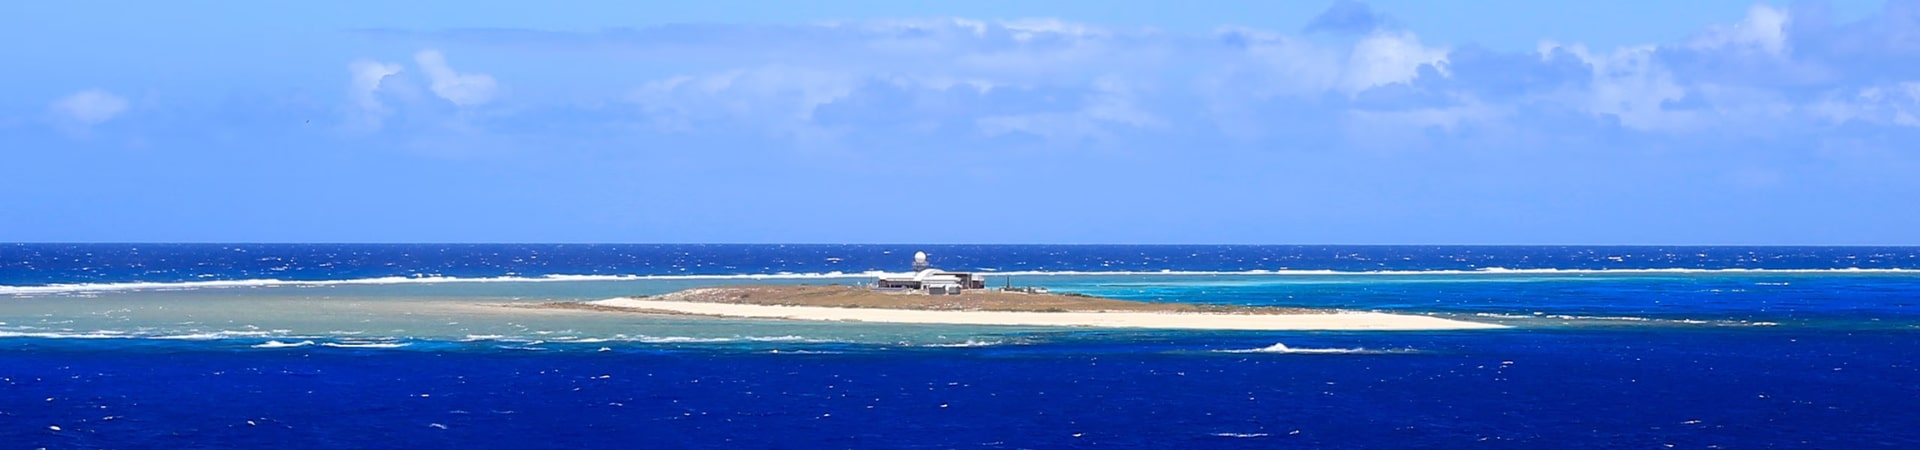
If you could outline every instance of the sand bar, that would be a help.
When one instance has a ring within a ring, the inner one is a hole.
[[[1455,330],[1505,328],[1501,325],[1424,316],[1365,312],[1301,312],[1272,314],[1225,312],[1106,311],[1006,311],[905,309],[856,307],[774,305],[623,298],[616,298],[585,303],[600,308],[726,317],[829,321],[850,321],[886,323],[1171,329],[1226,330]]]

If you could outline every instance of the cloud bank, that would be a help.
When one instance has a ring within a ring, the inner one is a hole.
[[[1061,146],[1120,140],[1124,136],[1271,146],[1303,141],[1362,144],[1393,135],[1392,147],[1531,146],[1575,135],[1596,139],[1729,140],[1791,135],[1814,140],[1838,126],[1915,128],[1920,79],[1920,2],[1894,1],[1879,15],[1854,23],[1831,23],[1818,8],[1785,9],[1756,5],[1738,22],[1707,26],[1685,41],[1606,49],[1543,40],[1533,52],[1500,52],[1475,46],[1431,43],[1360,2],[1340,1],[1305,26],[1300,34],[1237,26],[1194,34],[1104,27],[1058,20],[907,19],[791,25],[681,25],[582,33],[494,29],[395,34],[461,47],[540,53],[562,51],[592,56],[599,67],[568,70],[631,71],[628,88],[597,94],[627,103],[631,117],[594,110],[600,120],[641,123],[657,133],[758,133],[812,143],[924,138],[981,142],[1018,135]],[[491,75],[456,73],[438,51],[426,50],[414,57],[434,95],[462,107],[492,102],[496,84]]]
[[[52,70],[23,77],[19,105],[0,111],[8,153],[32,168],[10,208],[27,217],[64,217],[70,205],[142,193],[186,230],[225,220],[240,231],[369,227],[366,218],[408,217],[416,239],[447,239],[446,223],[468,224],[476,240],[535,240],[580,230],[575,239],[607,241],[909,241],[931,237],[1008,242],[1574,243],[1912,243],[1920,180],[1920,0],[1895,0],[1865,19],[1838,21],[1815,3],[1730,9],[1721,21],[1665,41],[1606,47],[1571,41],[1530,42],[1498,48],[1442,40],[1358,1],[1339,2],[1302,22],[1180,31],[1102,25],[1063,19],[918,18],[775,24],[689,24],[590,31],[512,29],[372,30],[355,40],[301,26],[267,36],[306,50],[257,59],[219,57],[252,50],[253,42],[221,52],[188,35],[137,49],[99,40],[104,57],[79,60],[30,50],[25,65]],[[294,220],[263,222],[253,210],[170,208],[185,199],[230,200],[252,194]],[[943,196],[943,192],[990,212],[937,218],[876,205],[918,205]],[[117,93],[69,85],[89,78],[88,85],[140,86],[139,107]],[[194,49],[213,65],[195,65],[146,47]]]

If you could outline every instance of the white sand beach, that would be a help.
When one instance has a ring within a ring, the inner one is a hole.
[[[903,309],[765,305],[651,300],[632,298],[616,298],[586,303],[598,307],[708,316],[825,321],[848,321],[888,323],[1027,326],[1223,330],[1327,331],[1338,330],[1458,330],[1507,328],[1503,325],[1455,320],[1426,316],[1363,312],[1276,314],[1185,312],[1089,311],[1061,312],[917,310]]]

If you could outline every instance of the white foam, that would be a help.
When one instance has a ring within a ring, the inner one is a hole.
[[[773,336],[769,337],[753,336],[745,337],[746,340],[758,342],[793,342],[816,343],[831,342],[827,341],[814,339],[793,335],[785,335],[783,336]]]
[[[0,338],[20,337],[29,338],[68,339],[121,339],[136,338],[140,336],[128,335],[117,331],[101,330],[92,332],[49,332],[27,331],[0,331]]]
[[[1737,320],[1710,320],[1683,318],[1659,318],[1632,316],[1598,316],[1536,313],[1530,315],[1494,313],[1481,312],[1472,314],[1477,317],[1524,320],[1531,319],[1549,319],[1565,321],[1624,322],[1631,322],[1696,325],[1733,326],[1779,326],[1778,322]]]
[[[1215,433],[1212,435],[1218,437],[1241,438],[1251,438],[1266,437],[1270,435],[1267,433],[1226,433]]]
[[[646,343],[708,343],[731,342],[736,340],[732,338],[709,338],[689,337],[673,336],[661,337],[641,336],[630,339],[634,341]]]
[[[1214,350],[1221,353],[1262,353],[1285,354],[1374,354],[1397,353],[1406,353],[1411,351],[1392,352],[1381,350],[1373,350],[1361,348],[1291,348],[1282,343],[1276,343],[1267,347],[1255,349]]]
[[[843,279],[870,278],[882,275],[900,275],[876,271],[853,273],[835,271],[822,273],[745,274],[733,275],[567,275],[561,274],[532,277],[509,276],[468,278],[435,276],[425,277],[384,277],[337,280],[297,280],[263,279],[173,282],[143,282],[56,284],[33,286],[14,286],[0,285],[0,294],[20,295],[143,290],[168,291],[194,289],[307,286],[422,284],[455,283],[506,283],[658,280],[706,280],[811,279]]]
[[[410,343],[379,343],[335,342],[327,342],[319,345],[330,347],[343,348],[360,348],[381,349],[400,348],[410,345]]]
[[[1005,341],[985,341],[970,339],[963,342],[949,343],[937,343],[923,345],[926,347],[954,348],[988,347],[987,346],[1001,345]]]
[[[1546,314],[1537,312],[1531,315],[1521,314],[1487,313],[1474,313],[1476,317],[1483,317],[1505,319],[1545,319],[1568,320],[1611,321],[1652,322],[1667,321],[1662,319],[1632,316],[1593,316],[1558,314]]]
[[[422,277],[384,277],[338,280],[296,280],[262,279],[173,282],[142,282],[57,284],[30,286],[0,285],[0,295],[71,294],[115,291],[320,286],[461,283],[512,283],[657,280],[765,280],[788,279],[865,279],[885,275],[906,275],[902,273],[870,271],[856,273],[832,271],[819,273],[735,274],[731,275],[550,275],[535,277],[510,276],[469,278],[436,276]],[[1920,274],[1920,269],[1906,268],[1883,269],[1869,268],[1802,269],[1702,269],[1680,268],[1626,269],[1515,269],[1491,267],[1468,270],[1397,270],[1363,271],[1264,269],[1237,271],[1185,271],[1163,270],[1139,271],[982,271],[983,276],[1213,276],[1217,275],[1326,276],[1434,276],[1438,275],[1669,274],[1779,274],[1802,273],[1811,274],[1834,273],[1859,274]]]
[[[307,340],[296,342],[284,342],[276,340],[268,340],[270,341],[250,346],[253,348],[273,349],[280,348],[294,348],[314,345],[315,341]]]
[[[269,336],[270,332],[258,331],[218,331],[216,332],[199,332],[187,334],[153,336],[147,337],[153,339],[176,340],[214,340],[241,337],[262,337]]]

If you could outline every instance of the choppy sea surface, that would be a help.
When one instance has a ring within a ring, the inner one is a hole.
[[[1505,448],[1920,447],[1920,247],[1043,246],[1035,245],[666,245],[0,244],[0,443],[9,448],[483,447],[488,448],[1128,447]],[[661,293],[697,286],[752,283],[860,283],[879,272],[905,272],[914,251],[926,251],[940,268],[992,272],[990,282],[1147,301],[1312,307],[1419,314],[1511,325],[1509,329],[1437,332],[1228,332],[794,322],[531,309],[510,306]]]

